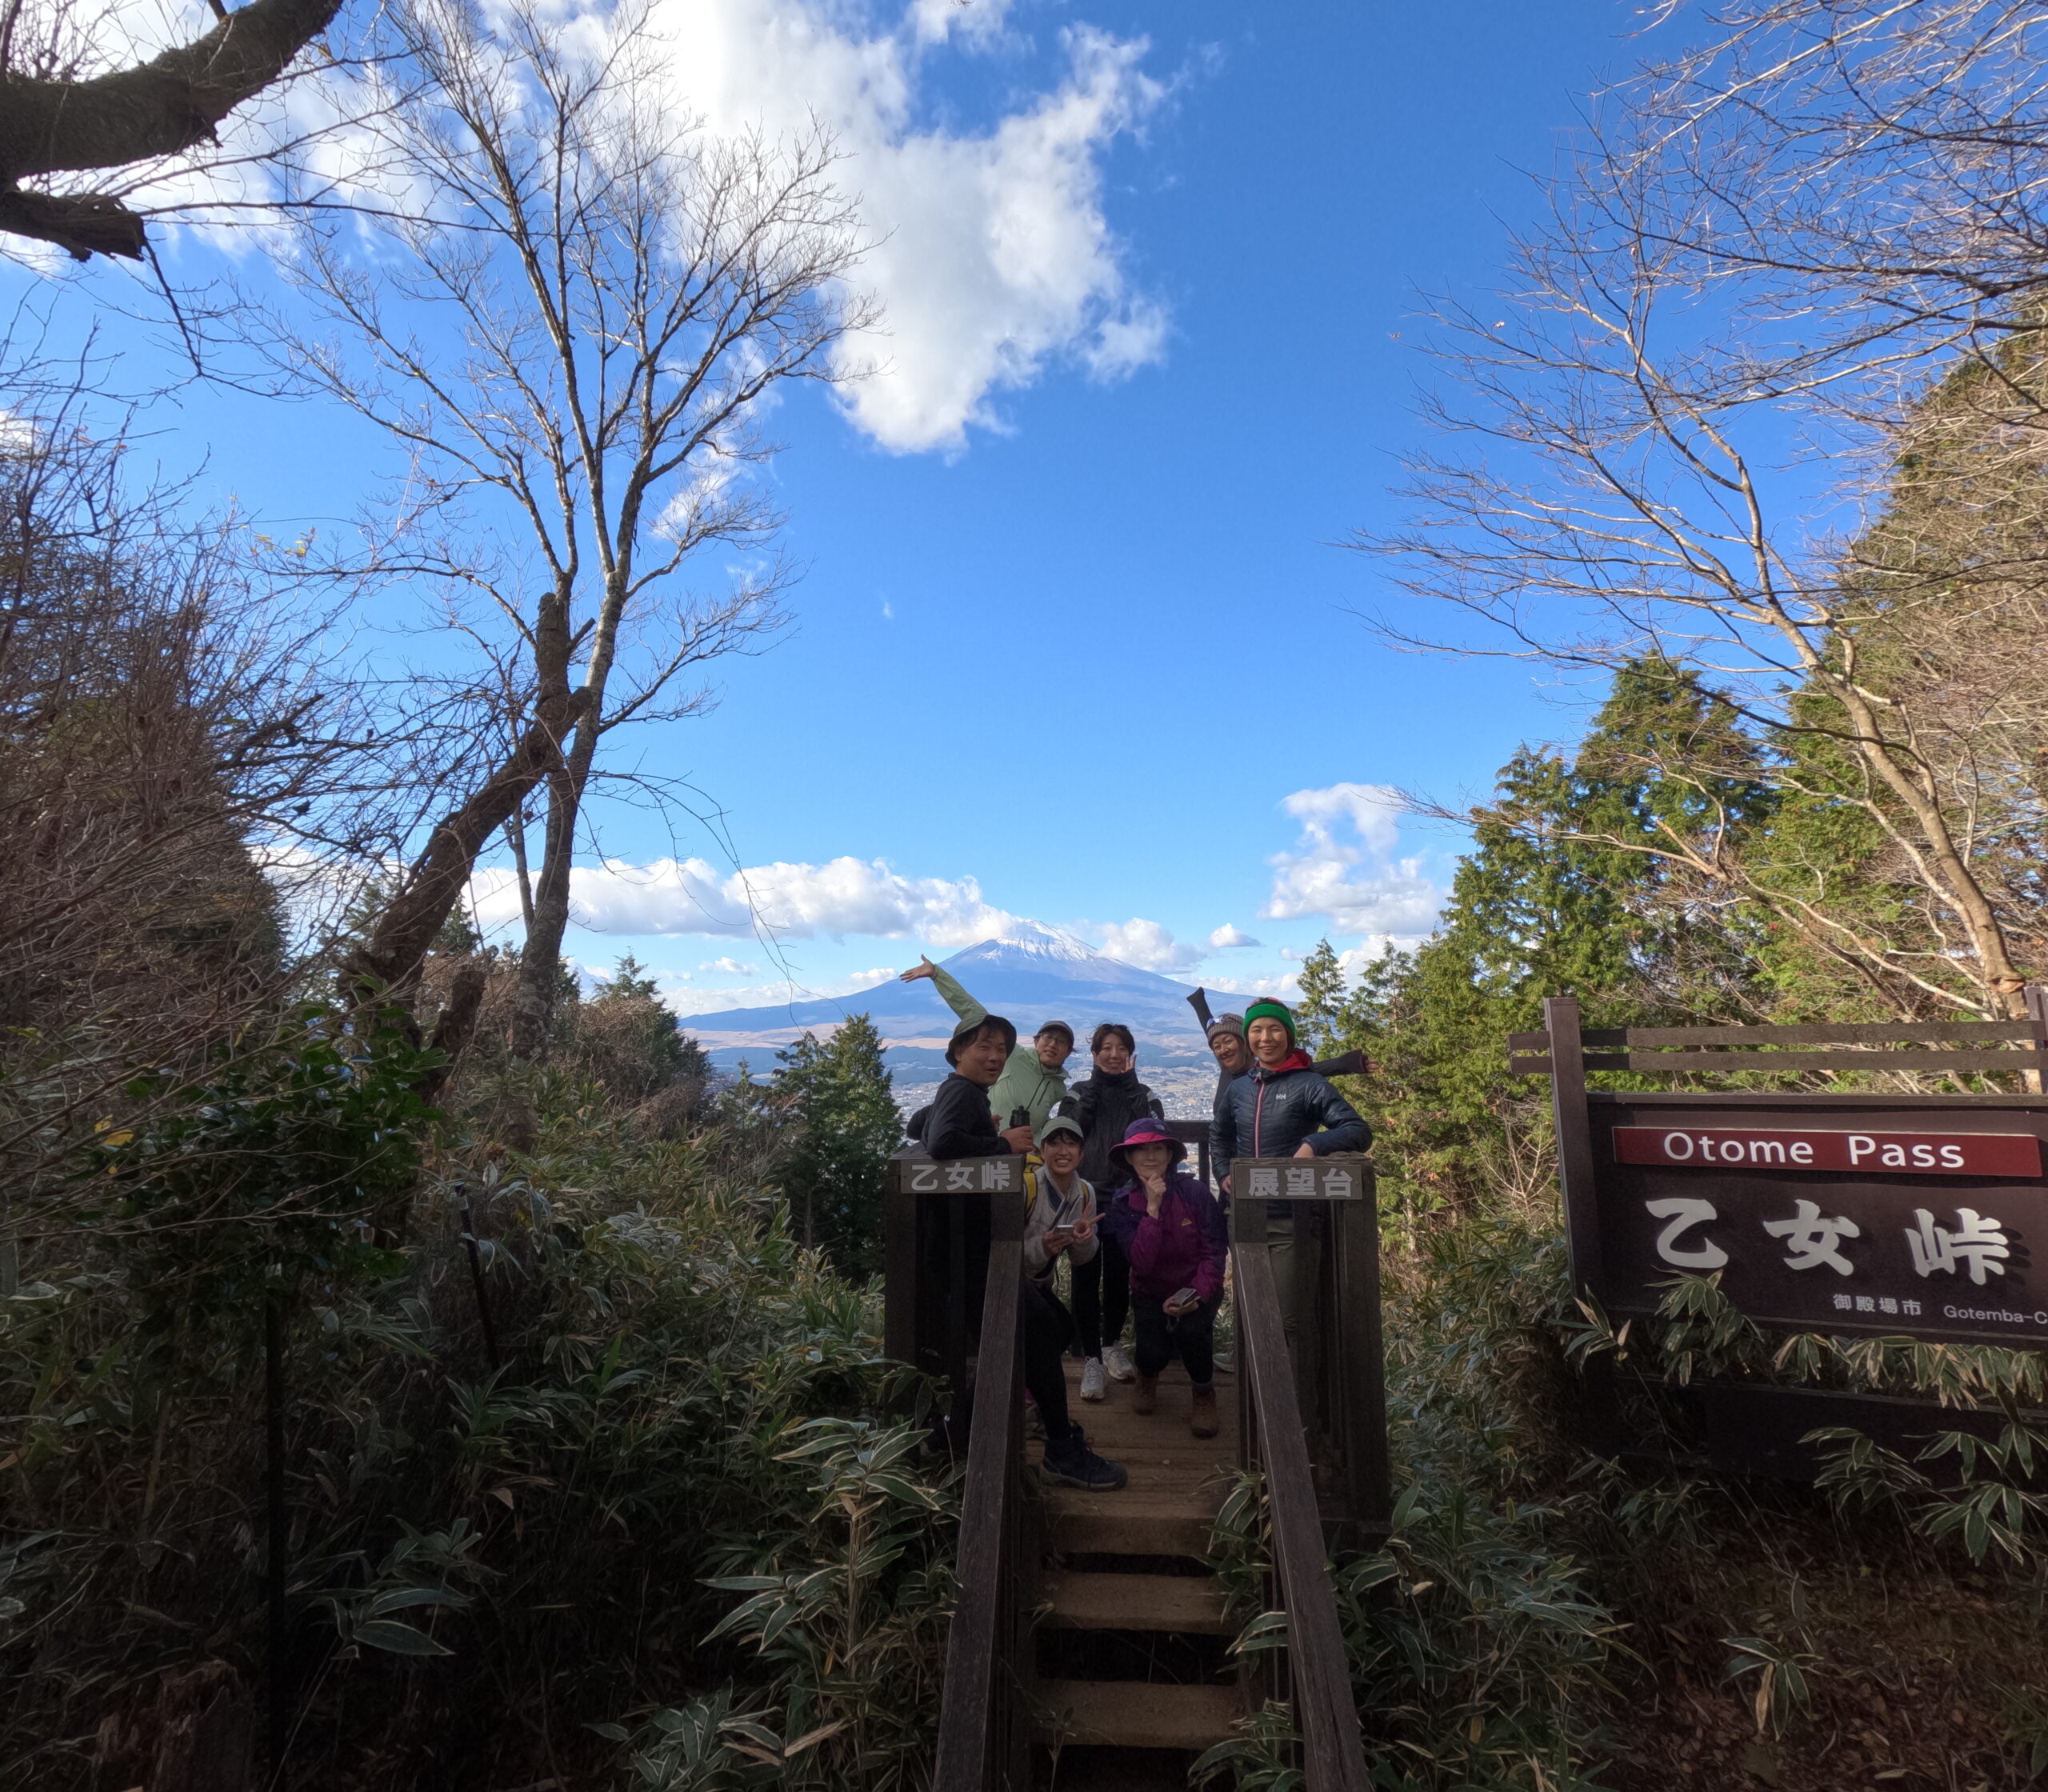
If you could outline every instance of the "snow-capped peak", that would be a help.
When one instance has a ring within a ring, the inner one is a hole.
[[[982,962],[994,958],[1023,959],[1078,963],[1098,962],[1102,954],[1072,934],[1034,921],[1020,918],[1011,922],[1002,934],[977,943],[955,955],[956,958]]]
[[[1074,960],[1088,960],[1100,956],[1095,950],[1074,935],[1034,921],[1020,919],[1014,923],[1001,938],[1003,943],[1021,946],[1040,954]]]

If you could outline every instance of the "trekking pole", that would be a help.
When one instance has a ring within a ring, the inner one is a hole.
[[[501,1367],[501,1358],[481,1265],[479,1248],[474,1230],[473,1217],[466,1183],[458,1181],[454,1186],[461,1204],[462,1232],[489,1362],[494,1373]]]

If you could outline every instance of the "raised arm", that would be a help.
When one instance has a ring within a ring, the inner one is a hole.
[[[987,1010],[968,994],[952,975],[926,956],[921,956],[920,963],[899,974],[899,981],[908,982],[926,979],[932,980],[938,992],[962,1022],[974,1023],[986,1017]]]

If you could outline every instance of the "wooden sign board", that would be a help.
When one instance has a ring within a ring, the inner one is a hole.
[[[1336,1202],[1355,1202],[1363,1199],[1373,1186],[1366,1161],[1361,1154],[1336,1154],[1312,1158],[1238,1158],[1232,1161],[1230,1174],[1233,1199]]]
[[[895,1186],[901,1192],[915,1194],[1022,1194],[1025,1160],[1016,1154],[941,1161],[920,1157],[901,1156],[890,1160]]]
[[[1716,1274],[1731,1302],[1758,1323],[1830,1333],[1886,1334],[2032,1347],[2048,1342],[2048,1178],[2042,1175],[2048,1100],[2040,1097],[1592,1093],[1584,1094],[1582,1173],[1566,1177],[1566,1217],[1576,1280],[1613,1316],[1654,1313],[1677,1274]]]

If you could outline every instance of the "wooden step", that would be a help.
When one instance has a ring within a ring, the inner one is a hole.
[[[1127,1682],[1048,1681],[1039,1682],[1035,1696],[1042,1718],[1036,1739],[1047,1746],[1061,1742],[1199,1750],[1228,1738],[1244,1712],[1242,1694],[1237,1686],[1155,1685]]]
[[[1055,1571],[1046,1574],[1041,1582],[1041,1597],[1050,1605],[1042,1622],[1054,1628],[1222,1634],[1229,1630],[1222,1596],[1212,1578],[1158,1574]]]
[[[1046,1510],[1052,1547],[1060,1554],[1149,1554],[1202,1558],[1209,1547],[1210,1525],[1216,1506],[1213,1495],[1206,1499],[1178,1490],[1144,1491],[1135,1486],[1118,1492],[1093,1494],[1059,1486],[1046,1490]]]

